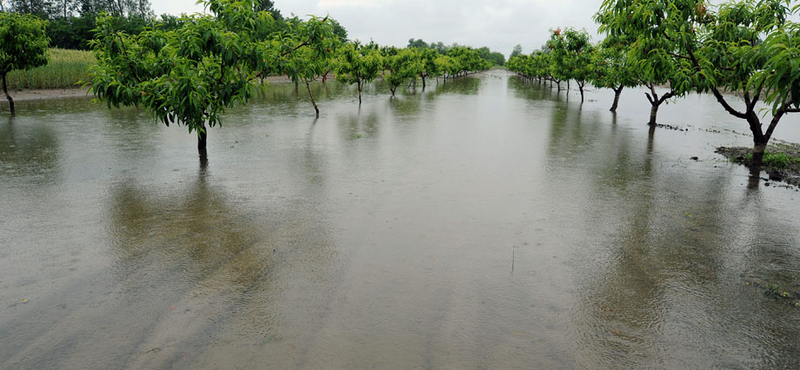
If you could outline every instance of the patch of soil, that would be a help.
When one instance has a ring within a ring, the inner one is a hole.
[[[787,167],[779,167],[769,166],[764,164],[761,169],[769,176],[765,180],[770,181],[783,182],[800,188],[800,160],[791,162]],[[715,152],[724,156],[734,163],[738,163],[750,168],[752,155],[752,148],[744,147],[717,147]],[[771,153],[782,153],[792,158],[796,158],[800,159],[800,144],[792,143],[777,143],[770,144],[766,150]]]

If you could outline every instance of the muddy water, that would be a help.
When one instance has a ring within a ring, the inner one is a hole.
[[[712,153],[716,145],[749,144],[745,124],[727,116],[710,97],[692,96],[661,109],[661,121],[686,131],[646,128],[648,109],[642,91],[625,91],[618,115],[608,113],[612,93],[604,90],[589,91],[582,106],[576,92],[557,94],[497,70],[391,100],[382,85],[373,86],[359,110],[354,90],[333,84],[317,87],[322,115],[315,123],[310,105],[291,85],[273,86],[262,100],[226,115],[225,127],[209,132],[209,165],[199,166],[193,137],[182,128],[159,126],[137,109],[109,110],[83,99],[18,103],[18,118],[0,117],[0,368],[8,369],[296,369],[419,369],[794,368],[800,357],[800,308],[794,307],[800,288],[800,192],[748,181],[747,172]],[[779,139],[800,142],[797,119],[784,121],[776,134]],[[769,296],[768,285],[777,285],[795,298]]]

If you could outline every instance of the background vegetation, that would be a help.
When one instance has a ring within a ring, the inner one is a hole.
[[[8,88],[13,90],[30,89],[65,89],[78,87],[80,81],[90,81],[89,66],[96,62],[95,58],[91,51],[56,49],[49,49],[47,54],[48,64],[40,67],[28,70],[19,70],[13,71],[8,74]]]

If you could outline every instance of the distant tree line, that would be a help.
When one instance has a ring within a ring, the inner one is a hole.
[[[55,48],[87,50],[91,48],[89,41],[93,39],[97,16],[102,13],[110,15],[114,29],[132,35],[139,34],[149,26],[165,30],[173,30],[182,27],[181,17],[166,14],[156,17],[153,11],[149,0],[0,0],[0,12],[7,12],[31,15],[40,19],[49,21],[46,32],[50,40],[50,46]],[[276,30],[286,30],[289,26],[287,21],[271,0],[255,0],[253,4],[253,10],[270,12],[275,22],[271,25]],[[334,33],[344,42],[347,37],[347,32],[336,20],[331,20],[334,28]]]
[[[433,49],[442,55],[446,55],[450,49],[454,48],[463,47],[463,46],[456,43],[448,46],[441,42],[427,44],[424,40],[411,38],[406,48],[414,48]],[[486,46],[480,48],[474,49],[477,52],[481,59],[491,62],[493,65],[502,66],[505,64],[505,56],[499,52],[493,52]]]

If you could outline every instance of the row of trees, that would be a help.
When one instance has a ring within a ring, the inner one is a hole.
[[[149,0],[0,0],[0,12],[10,12],[22,14],[29,14],[49,22],[47,29],[47,34],[50,39],[50,45],[55,48],[90,50],[89,41],[93,39],[96,26],[95,20],[100,13],[111,14],[115,29],[122,30],[129,34],[138,34],[148,27],[158,27],[169,30],[179,28],[181,24],[181,17],[168,14],[155,17]],[[270,12],[274,18],[273,27],[277,30],[285,30],[288,26],[288,21],[282,15],[271,0],[255,0],[252,5],[254,11],[263,11]],[[335,34],[344,40],[347,38],[347,31],[340,25],[333,20]]]
[[[236,104],[246,104],[257,88],[265,88],[257,82],[270,75],[287,75],[297,84],[305,84],[317,117],[319,111],[309,83],[332,71],[345,83],[357,84],[360,95],[364,85],[382,74],[392,92],[409,80],[423,79],[438,76],[455,76],[491,67],[491,62],[482,59],[476,50],[466,47],[451,48],[445,56],[429,49],[381,47],[375,44],[346,43],[335,34],[336,24],[331,19],[314,17],[304,20],[293,18],[285,21],[286,27],[277,29],[271,13],[255,10],[250,1],[205,0],[210,15],[181,16],[179,28],[171,29],[153,27],[134,35],[115,29],[112,15],[98,17],[96,38],[92,42],[99,65],[94,68],[90,91],[110,106],[130,105],[143,106],[165,125],[180,124],[198,134],[198,151],[205,158],[208,128],[221,125],[221,114]]]
[[[562,87],[561,83],[566,83],[568,89],[570,81],[575,81],[578,85],[582,102],[585,98],[584,88],[588,82],[596,86],[612,88],[615,92],[615,100],[610,110],[616,112],[619,95],[624,87],[638,85],[635,70],[627,69],[626,44],[617,38],[609,37],[599,44],[592,44],[590,37],[585,30],[579,31],[573,28],[567,28],[563,30],[559,28],[551,31],[550,37],[544,46],[529,55],[522,54],[520,46],[516,46],[506,67],[527,77],[556,84],[559,91]]]
[[[508,67],[532,78],[545,79],[558,83],[564,80],[588,81],[598,87],[606,87],[615,90],[614,110],[622,88],[632,86],[646,86],[645,95],[651,105],[650,124],[655,124],[659,106],[670,98],[681,97],[690,92],[711,93],[726,112],[747,122],[753,137],[753,168],[759,168],[767,145],[777,125],[786,114],[800,112],[800,25],[792,18],[800,8],[790,0],[735,0],[713,6],[702,0],[669,0],[661,1],[623,0],[605,0],[595,18],[606,37],[602,43],[581,49],[582,41],[571,42],[570,34],[579,33],[569,29],[562,33],[555,29],[545,48],[528,56],[518,55],[509,61]],[[761,102],[771,107],[768,113],[759,114]]]
[[[411,38],[408,43],[408,48],[415,48],[432,49],[443,55],[447,54],[450,49],[461,47],[461,45],[455,43],[450,46],[445,45],[441,42],[427,44],[424,40]],[[498,66],[503,66],[505,63],[505,56],[499,52],[493,52],[486,46],[475,49],[481,58],[489,61]]]

